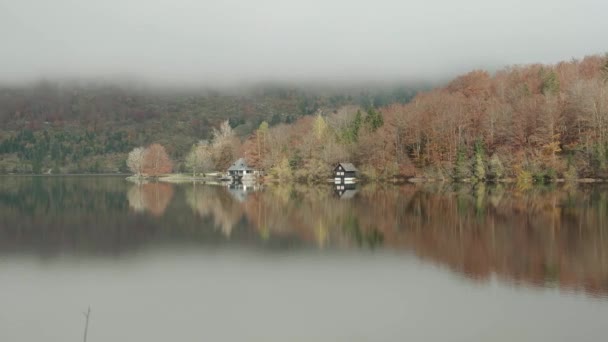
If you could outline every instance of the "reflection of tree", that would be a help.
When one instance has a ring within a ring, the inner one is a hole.
[[[304,241],[316,241],[325,245],[327,231],[324,227],[325,221],[317,212],[326,202],[332,194],[331,189],[324,187],[311,187],[295,185],[270,186],[267,191],[254,193],[244,205],[246,214],[250,224],[256,229],[261,236],[287,237],[291,236]]]
[[[142,243],[156,230],[157,220],[149,220],[144,216],[125,215],[129,207],[128,199],[125,194],[129,188],[123,177],[112,177],[84,176],[82,177],[7,177],[5,182],[0,182],[0,250],[2,254],[14,251],[18,253],[36,252],[48,256],[62,251],[79,252],[90,254],[111,252],[118,253],[127,251]],[[136,224],[138,229],[133,229]]]
[[[241,218],[243,214],[243,210],[239,202],[230,195],[225,187],[215,186],[198,186],[194,185],[186,190],[186,200],[188,204],[196,213],[202,217],[208,217],[213,219],[214,225],[220,229],[225,236],[230,236],[233,228]]]
[[[127,193],[127,197],[129,204],[129,205],[134,211],[138,212],[142,212],[146,209],[142,194],[141,187],[144,185],[136,185],[131,187]]]
[[[588,290],[603,286],[603,291],[608,291],[608,240],[603,237],[608,226],[601,218],[602,201],[584,204],[588,195],[577,191],[575,201],[570,198],[571,194],[565,191],[537,189],[533,192],[505,194],[502,190],[489,189],[490,194],[477,188],[468,190],[462,189],[456,193],[450,191],[440,194],[434,191],[418,191],[408,197],[408,207],[414,209],[401,219],[392,219],[401,230],[396,231],[382,220],[390,221],[392,215],[390,203],[385,203],[385,215],[372,214],[380,219],[379,226],[384,233],[386,243],[395,247],[414,250],[418,255],[443,263],[460,272],[476,278],[486,278],[494,273],[510,280],[544,284],[548,282],[556,282],[565,287],[582,287]],[[605,206],[607,196],[600,193]],[[373,202],[368,203],[373,209]]]
[[[134,185],[127,193],[127,198],[129,202],[129,206],[137,212],[147,211],[156,216],[160,216],[164,213],[174,194],[173,186],[165,183],[146,183],[148,184]]]

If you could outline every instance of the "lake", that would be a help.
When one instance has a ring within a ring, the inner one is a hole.
[[[122,177],[89,176],[41,177],[0,176],[0,341],[82,341],[85,321],[82,313],[91,307],[88,341],[551,341],[601,341],[608,337],[608,186],[568,184],[521,189],[513,185],[489,186],[461,186],[446,184],[387,186],[373,184],[338,190],[331,186],[269,185],[262,187],[227,187],[198,184],[130,183]]]

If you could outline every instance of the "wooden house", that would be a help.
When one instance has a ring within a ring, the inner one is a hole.
[[[351,184],[355,182],[358,174],[358,169],[351,163],[338,163],[334,169],[334,184]]]
[[[260,172],[248,166],[244,158],[240,158],[228,168],[228,174],[233,182],[252,181],[256,179],[255,178]]]

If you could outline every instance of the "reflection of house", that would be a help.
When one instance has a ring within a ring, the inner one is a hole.
[[[335,187],[335,193],[342,199],[349,199],[353,198],[358,191],[356,187],[356,184],[352,183],[348,184],[336,184]]]
[[[245,201],[246,198],[248,194],[259,190],[259,186],[257,185],[245,183],[245,184],[232,183],[228,187],[229,192],[237,201],[241,202]]]
[[[228,173],[231,179],[238,182],[243,181],[251,181],[255,180],[255,178],[260,172],[248,166],[244,158],[240,158],[233,164],[228,168]]]
[[[334,169],[334,183],[339,184],[343,184],[354,183],[356,179],[358,171],[356,167],[351,163],[339,163]]]

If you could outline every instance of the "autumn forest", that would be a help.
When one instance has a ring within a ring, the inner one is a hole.
[[[489,181],[512,179],[527,183],[552,181],[557,179],[608,178],[608,57],[596,55],[553,65],[512,66],[492,73],[481,70],[472,71],[432,90],[422,87],[398,88],[373,92],[308,92],[282,88],[253,92],[247,96],[211,94],[184,96],[161,94],[133,94],[120,89],[97,88],[86,93],[57,88],[5,89],[0,100],[0,118],[5,124],[0,135],[0,173],[25,173],[128,172],[127,153],[135,148],[154,144],[167,154],[169,168],[164,168],[163,172],[192,172],[223,171],[240,155],[273,178],[312,182],[327,178],[333,164],[342,161],[354,162],[367,179],[404,179],[413,177],[463,181]]]

